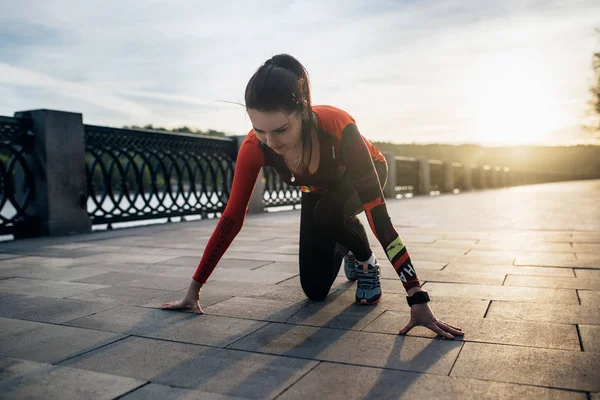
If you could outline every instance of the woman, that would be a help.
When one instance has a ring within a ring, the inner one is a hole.
[[[162,309],[192,309],[197,313],[203,313],[199,302],[201,288],[241,228],[255,183],[262,167],[272,165],[286,183],[302,188],[299,261],[301,286],[309,299],[322,300],[327,296],[344,258],[346,277],[357,280],[356,302],[360,304],[376,304],[381,298],[380,269],[370,248],[365,229],[356,214],[364,210],[372,230],[385,250],[388,258],[396,270],[408,295],[407,300],[411,308],[411,320],[399,333],[404,334],[417,325],[425,326],[447,339],[463,334],[460,328],[453,327],[435,318],[428,304],[429,297],[421,288],[417,275],[404,244],[391,223],[382,192],[387,176],[387,164],[381,153],[360,134],[353,118],[342,110],[329,106],[312,106],[308,74],[300,62],[290,55],[280,54],[271,58],[260,67],[248,82],[245,93],[246,109],[253,126],[239,150],[230,198],[217,226],[210,239],[185,297],[180,301],[163,304]]]

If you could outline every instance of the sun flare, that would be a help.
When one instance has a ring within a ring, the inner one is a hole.
[[[480,77],[477,81],[480,86],[476,89],[477,97],[473,107],[473,137],[477,138],[481,143],[489,145],[508,145],[545,144],[552,131],[560,127],[560,111],[556,105],[558,103],[550,77],[544,75],[544,68],[536,68],[540,64],[529,61],[518,64],[510,58],[495,61],[483,64]]]

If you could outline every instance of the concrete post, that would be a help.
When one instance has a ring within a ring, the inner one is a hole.
[[[386,198],[396,198],[396,189],[395,191],[396,183],[396,164],[395,155],[387,152],[382,152],[386,159],[388,166],[388,175],[386,184],[383,191]]]
[[[416,159],[419,161],[418,178],[418,194],[425,195],[430,195],[430,170],[429,161],[428,157],[420,157]]]
[[[266,181],[264,171],[264,169],[262,169],[258,176],[257,180],[254,187],[253,192],[249,201],[247,213],[252,214],[265,213],[264,194]],[[246,136],[236,136],[238,148],[238,152]],[[236,168],[237,170],[237,163]]]
[[[472,190],[473,186],[472,179],[472,174],[473,166],[471,165],[464,165],[463,170],[464,177],[463,182],[464,187],[462,188],[465,190]]]
[[[33,153],[30,159],[35,185],[32,207],[39,218],[32,225],[24,227],[15,233],[15,238],[43,236],[56,236],[91,231],[91,221],[87,213],[87,185],[85,163],[85,141],[82,114],[42,109],[14,113],[16,118],[31,118],[34,137]]]
[[[453,163],[451,162],[445,161],[443,164],[444,177],[444,181],[442,189],[442,191],[448,193],[452,193],[454,189],[454,170]]]

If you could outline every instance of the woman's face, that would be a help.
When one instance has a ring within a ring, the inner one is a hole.
[[[300,143],[300,139],[302,126],[302,121],[299,114],[295,112],[290,114],[280,111],[270,111],[266,112],[253,109],[247,111],[256,135],[258,139],[279,154],[282,155],[293,149]]]

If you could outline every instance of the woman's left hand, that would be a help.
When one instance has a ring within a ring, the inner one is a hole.
[[[440,336],[450,339],[454,339],[454,335],[460,336],[465,335],[461,328],[455,327],[444,322],[436,318],[427,302],[420,304],[415,304],[411,306],[411,315],[409,323],[398,332],[402,335],[407,333],[416,326],[422,326],[432,330]]]

